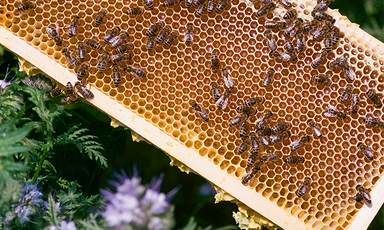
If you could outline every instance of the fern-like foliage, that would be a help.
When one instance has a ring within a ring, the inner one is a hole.
[[[23,101],[20,95],[12,89],[9,89],[4,92],[4,94],[0,94],[0,123],[4,123],[4,122],[12,119],[15,118],[19,111],[22,109]]]
[[[61,220],[65,219],[65,217],[61,216],[59,213],[60,207],[57,207],[53,198],[52,194],[50,193],[48,196],[48,206],[46,212],[47,216],[42,217],[51,225],[55,226],[59,226],[61,224],[59,224]]]
[[[90,230],[104,230],[106,226],[100,226],[97,219],[99,216],[99,215],[91,213],[87,219],[83,220],[80,221],[80,225],[81,224],[83,228],[81,229]],[[105,225],[105,223],[103,224]]]

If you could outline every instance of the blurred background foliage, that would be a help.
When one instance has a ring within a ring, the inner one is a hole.
[[[61,111],[52,123],[53,132],[50,138],[53,144],[49,148],[47,156],[51,165],[44,165],[41,175],[45,176],[46,181],[43,186],[43,191],[53,191],[74,186],[74,182],[83,192],[84,196],[99,195],[99,189],[107,186],[113,172],[123,169],[127,172],[132,172],[132,166],[136,165],[143,180],[143,184],[149,183],[152,177],[164,173],[164,181],[162,185],[162,191],[169,191],[178,186],[182,186],[173,201],[175,205],[176,225],[175,229],[195,229],[199,226],[212,226],[205,229],[217,228],[227,226],[225,229],[236,229],[234,220],[231,213],[237,210],[237,206],[226,201],[214,205],[214,197],[215,191],[211,188],[210,184],[198,175],[181,173],[178,168],[169,166],[170,159],[159,149],[145,142],[132,142],[131,132],[121,127],[115,128],[111,127],[109,117],[88,104],[82,102],[66,107],[63,111],[57,98],[46,103],[47,112]],[[339,9],[341,14],[346,16],[353,22],[357,23],[363,29],[378,39],[384,42],[384,0],[337,0],[329,6],[334,9]],[[107,168],[102,162],[92,161],[79,149],[78,143],[71,142],[65,145],[60,145],[53,141],[64,137],[71,127],[86,129],[87,134],[91,134],[100,144],[103,148],[98,150],[108,161]],[[34,104],[28,100],[28,93],[15,89],[15,94],[8,97],[25,102],[16,110],[9,110],[5,116],[17,118],[19,123],[15,125],[20,127],[32,121],[39,121],[38,114],[33,110]],[[8,63],[13,73],[18,73],[17,58],[0,45],[0,79],[4,77]],[[382,208],[370,226],[369,230],[384,229],[384,209]],[[41,140],[48,137],[34,129],[27,138]],[[5,94],[0,98],[4,108],[3,102],[7,99]],[[19,72],[18,77],[23,78],[23,74]],[[16,85],[24,85],[18,80]],[[189,218],[194,216],[194,221]]]

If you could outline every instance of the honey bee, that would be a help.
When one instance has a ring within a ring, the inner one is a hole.
[[[306,48],[306,43],[304,35],[302,31],[300,31],[296,34],[297,38],[297,51],[300,52],[305,50]]]
[[[309,142],[312,139],[307,135],[305,135],[300,138],[296,140],[291,143],[291,151],[293,152],[297,150],[301,147],[305,145],[305,143]]]
[[[121,30],[119,26],[115,26],[115,27],[108,31],[107,30],[105,37],[104,35],[104,39],[105,43],[109,42],[111,39],[119,34]]]
[[[258,140],[259,138],[260,143],[265,150],[269,145],[270,144],[269,141],[269,137],[265,135],[262,135],[260,131],[257,131],[258,135]]]
[[[217,83],[215,82],[211,82],[211,92],[213,97],[215,101],[219,100],[220,96],[221,96],[221,92],[219,87]]]
[[[242,139],[242,141],[238,148],[238,150],[237,154],[240,155],[248,149],[249,142],[249,138],[248,136],[244,136],[240,139]]]
[[[292,6],[291,0],[279,0],[279,1],[283,6],[287,8],[291,8]]]
[[[356,187],[357,193],[358,191],[357,198],[359,195],[360,199],[360,200],[364,200],[366,203],[371,204],[372,202],[371,197],[369,193],[363,186],[359,185],[357,185]],[[360,202],[359,200],[356,201]]]
[[[291,59],[290,55],[286,53],[282,52],[275,51],[271,51],[270,53],[270,57],[277,59],[279,59],[283,61],[289,62]]]
[[[311,15],[315,18],[314,19],[321,21],[326,20],[330,22],[333,22],[334,24],[334,20],[332,16],[324,12],[320,11],[312,11]]]
[[[258,18],[262,16],[267,14],[269,12],[275,9],[276,6],[275,3],[271,2],[264,5],[264,6],[259,9],[256,13],[256,17],[258,17]]]
[[[244,121],[242,125],[240,127],[239,131],[240,137],[244,137],[249,132],[250,128],[250,124],[247,120],[245,121]]]
[[[286,27],[286,22],[282,21],[268,21],[264,23],[264,27],[268,29],[279,29],[277,30],[285,29]]]
[[[114,37],[109,40],[109,43],[111,43],[111,47],[114,48],[118,46],[127,39],[129,38],[129,34],[127,32],[123,32],[123,33],[118,35]]]
[[[218,108],[219,109],[223,110],[227,107],[229,98],[231,94],[231,90],[226,90],[224,93],[215,104]]]
[[[66,26],[68,28],[69,26],[69,32],[68,30],[69,37],[75,36],[77,33],[79,22],[79,18],[78,16],[74,16],[74,17],[70,24]]]
[[[102,48],[101,44],[95,40],[93,39],[85,39],[84,42],[85,45],[89,47],[97,50],[101,50]]]
[[[257,129],[257,133],[260,135],[269,136],[273,134],[272,129],[268,127],[265,126],[260,129]]]
[[[252,132],[249,137],[250,139],[250,149],[249,151],[251,155],[250,154],[247,164],[247,167],[249,167],[253,165],[255,161],[260,149],[259,142],[257,141],[256,134],[253,132]],[[252,156],[253,159],[251,159],[251,156]],[[249,161],[251,160],[252,162]]]
[[[126,52],[134,49],[134,45],[132,44],[124,44],[120,45],[118,48],[117,46],[116,53],[122,54]]]
[[[61,102],[65,105],[69,105],[77,102],[78,100],[78,96],[75,94],[62,98]]]
[[[271,2],[274,0],[253,0],[251,1],[255,4],[256,3],[261,3],[266,4]]]
[[[95,25],[96,27],[101,26],[99,25],[103,22],[105,15],[106,17],[107,11],[104,9],[100,11],[96,14],[95,21]]]
[[[211,68],[213,73],[217,73],[219,71],[220,67],[220,60],[218,56],[215,52],[212,52],[211,61]]]
[[[316,137],[321,138],[322,136],[322,132],[317,123],[314,122],[313,119],[308,119],[307,122],[308,126],[311,128],[313,133]]]
[[[290,164],[300,164],[304,162],[305,160],[305,158],[300,156],[290,155],[292,156],[288,156],[284,161],[285,163]]]
[[[150,26],[146,33],[147,36],[150,37],[156,36],[156,33],[162,29],[165,25],[164,21],[160,21],[162,22],[158,22]]]
[[[311,67],[315,69],[317,68],[326,60],[328,52],[324,51],[322,51],[322,52],[318,54],[311,64]]]
[[[144,5],[148,7],[148,9],[153,10],[154,9],[153,0],[143,0]]]
[[[178,31],[172,31],[169,35],[165,40],[164,42],[164,46],[171,46],[173,42],[177,40],[179,33]]]
[[[85,62],[86,63],[82,63],[79,68],[77,72],[77,79],[80,81],[87,75],[88,71],[90,65],[89,64]]]
[[[384,129],[384,122],[376,118],[371,117],[367,117],[369,118],[366,118],[363,120],[368,127],[376,127],[376,126],[380,128]]]
[[[342,103],[342,104],[348,101],[351,95],[353,88],[354,87],[350,84],[347,84],[345,88],[343,93],[342,94],[340,98],[340,103]]]
[[[156,43],[162,43],[168,36],[171,32],[172,29],[171,26],[167,25],[165,26],[164,26],[157,36],[156,39]]]
[[[62,46],[62,39],[60,35],[60,30],[59,25],[60,24],[56,23],[56,28],[52,26],[48,26],[46,29],[46,31],[49,36],[53,41],[54,39],[55,44],[59,46]]]
[[[351,81],[353,81],[356,77],[356,75],[352,67],[353,66],[349,66],[349,67],[346,71],[345,69],[345,74],[346,78],[347,78]]]
[[[354,94],[352,95],[351,110],[351,114],[356,114],[358,111],[359,107],[359,103],[360,99],[358,94]]]
[[[145,11],[145,9],[137,6],[135,7],[134,7],[130,9],[128,9],[128,11],[126,13],[131,16],[135,16],[142,15]]]
[[[279,122],[272,127],[272,131],[275,135],[276,134],[284,132],[292,127],[292,124],[289,122],[283,121],[281,121]]]
[[[276,47],[276,42],[272,35],[272,32],[270,30],[266,30],[264,34],[264,35],[266,39],[267,44],[270,50],[272,51],[276,50],[277,46]]]
[[[188,9],[189,8],[192,6],[193,2],[193,0],[185,0],[185,5]]]
[[[229,71],[225,68],[224,68],[222,69],[221,70],[224,81],[225,85],[228,89],[233,89],[234,87],[234,82],[231,76]]]
[[[154,49],[155,43],[155,37],[148,37],[147,39],[146,46],[148,51],[150,52]]]
[[[300,32],[303,23],[305,22],[300,18],[297,18],[292,25],[287,28],[284,33],[285,38],[286,37],[290,36],[292,37],[296,35],[299,30]]]
[[[282,134],[278,133],[275,134],[271,135],[270,136],[270,142],[272,145],[277,143],[280,142],[281,142],[289,138],[290,138],[291,134],[288,130],[287,132],[281,133]]]
[[[236,117],[231,118],[229,122],[229,126],[235,126],[241,123],[246,121],[248,118],[249,117],[248,114],[244,113],[241,113],[235,116]]]
[[[129,60],[133,57],[131,56],[133,55],[129,54],[123,53],[125,54],[119,54],[111,55],[110,58],[109,62],[113,64],[116,64],[121,62],[125,60]]]
[[[108,66],[109,56],[109,52],[105,51],[101,54],[101,55],[98,62],[97,67],[98,71],[101,73],[105,72],[104,71]]]
[[[278,161],[279,159],[278,155],[276,154],[269,153],[259,158],[259,162],[262,163],[260,164],[274,161]]]
[[[297,197],[299,197],[299,198],[304,196],[309,190],[311,186],[311,178],[307,177],[306,178],[305,176],[304,181],[301,187],[299,187],[299,188],[296,192]]]
[[[120,85],[121,77],[119,66],[117,64],[113,64],[112,69],[112,76],[113,82],[115,87],[118,87]]]
[[[218,2],[215,10],[218,14],[224,11],[224,10],[229,3],[231,1],[227,0],[219,0]]]
[[[163,4],[164,7],[170,7],[176,5],[180,3],[180,0],[166,0]]]
[[[273,68],[269,68],[265,74],[264,73],[264,78],[262,84],[263,87],[267,87],[273,80],[273,78],[275,71]]]
[[[75,87],[79,93],[84,97],[82,98],[89,100],[94,98],[94,94],[88,89],[86,88],[86,84],[79,81],[75,83]]]
[[[196,8],[197,7],[203,4],[203,2],[204,4],[206,0],[193,0],[192,6]]]
[[[347,59],[345,58],[336,58],[336,59],[327,63],[327,68],[333,71],[337,69],[342,67],[344,68],[349,67],[347,63]]]
[[[357,146],[360,150],[360,151],[364,153],[364,154],[369,160],[373,160],[374,158],[374,151],[369,147],[365,145],[361,142],[359,142]]]
[[[337,109],[333,106],[332,105],[328,105],[328,109],[324,112],[324,116],[329,117],[337,117],[337,119],[342,120],[346,118],[346,114]]]
[[[331,84],[331,82],[329,78],[322,74],[318,74],[320,75],[315,75],[311,77],[311,81],[315,82],[317,84],[321,84],[325,86],[330,86]]]
[[[192,41],[193,43],[194,37],[194,30],[193,23],[188,23],[186,27],[186,31],[185,35],[184,40],[187,45],[191,45]]]
[[[72,84],[71,81],[70,83],[69,81],[65,87],[64,92],[66,96],[76,95],[75,94],[75,89]]]
[[[260,96],[256,97],[255,97],[247,99],[244,103],[245,106],[251,107],[255,105],[263,104],[265,102],[265,98]]]
[[[332,42],[332,38],[330,33],[328,33],[325,35],[324,42],[324,46],[323,50],[328,52],[328,53],[332,51],[332,46],[333,46]]]
[[[256,163],[250,171],[245,174],[242,178],[242,181],[241,181],[243,185],[246,185],[251,182],[257,173],[260,169],[260,165]]]
[[[207,12],[210,14],[211,13],[215,10],[216,4],[215,5],[215,0],[208,0],[207,8]]]
[[[35,3],[28,1],[23,3],[22,3],[18,6],[17,10],[20,11],[25,11],[35,9],[37,5]]]
[[[374,89],[369,89],[366,93],[367,98],[371,100],[376,108],[380,108],[382,107],[382,103],[379,97],[375,91]]]
[[[295,18],[295,16],[296,18],[298,14],[296,10],[294,9],[290,9],[284,14],[283,19],[284,19],[286,20]]]
[[[312,26],[310,21],[306,20],[304,23],[304,20],[301,26],[302,26],[302,29],[303,33],[307,33],[311,31],[312,30]]]
[[[201,106],[196,103],[192,104],[192,107],[201,119],[202,119],[206,122],[210,121],[209,120],[209,116],[205,110]]]
[[[313,10],[316,11],[324,12],[328,9],[328,5],[322,1],[318,3]]]
[[[327,34],[330,30],[329,26],[325,25],[321,27],[320,27],[316,30],[313,32],[313,40],[316,41],[320,41],[326,33]]]
[[[200,17],[207,12],[207,2],[206,2],[202,4],[198,6],[198,7],[195,13],[196,17]]]
[[[50,93],[51,97],[56,97],[60,96],[63,92],[61,88],[57,87],[56,87],[52,89]]]
[[[340,38],[340,29],[338,27],[334,26],[332,28],[332,44],[335,45],[339,42]]]
[[[269,120],[272,118],[273,114],[271,111],[268,111],[262,115],[259,119],[257,119],[255,123],[257,128],[260,129],[262,129],[268,121]]]
[[[64,55],[69,64],[73,67],[75,67],[79,65],[79,62],[75,55],[70,51],[66,48],[65,47],[62,51],[62,52]]]
[[[144,79],[146,76],[146,75],[145,71],[141,68],[137,66],[131,67],[124,66],[124,71],[127,71],[128,72],[136,78],[142,80],[140,79]]]
[[[291,40],[287,38],[285,38],[285,44],[284,46],[287,52],[289,53],[294,52],[294,48],[293,44]]]
[[[77,43],[78,56],[81,62],[83,62],[85,59],[86,54],[86,50],[83,42],[80,41],[78,42]]]

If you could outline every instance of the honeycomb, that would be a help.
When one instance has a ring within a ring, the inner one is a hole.
[[[367,44],[373,40],[365,34],[363,39],[353,35],[349,30],[356,29],[336,12],[328,10],[336,19],[335,25],[342,31],[339,43],[327,57],[327,62],[338,57],[345,57],[356,73],[356,79],[351,83],[341,71],[332,72],[323,64],[314,70],[310,65],[322,48],[322,43],[313,41],[312,37],[306,37],[307,49],[297,54],[297,62],[288,62],[271,58],[264,36],[264,22],[271,20],[279,20],[286,11],[281,5],[264,16],[255,17],[262,4],[239,0],[232,0],[222,13],[203,14],[200,18],[195,15],[196,8],[186,8],[184,2],[171,7],[163,7],[162,2],[154,1],[154,10],[146,8],[144,14],[137,16],[130,16],[125,13],[134,6],[144,7],[142,2],[107,0],[61,0],[55,1],[37,0],[35,9],[22,12],[17,11],[20,1],[0,0],[0,25],[28,44],[74,73],[73,82],[78,68],[70,66],[61,51],[64,47],[76,54],[76,42],[94,38],[102,44],[103,50],[87,49],[86,62],[90,63],[88,81],[93,89],[99,90],[138,115],[188,148],[193,149],[203,158],[211,159],[212,167],[216,167],[231,177],[237,178],[238,184],[243,190],[251,190],[268,200],[271,206],[277,206],[292,218],[303,224],[301,228],[326,229],[348,229],[364,205],[355,201],[356,187],[359,183],[370,190],[377,186],[384,169],[383,141],[384,133],[378,128],[367,128],[363,120],[367,117],[384,118],[382,108],[376,108],[372,102],[368,101],[365,92],[370,88],[382,93],[384,89],[384,57],[377,51],[382,45]],[[265,102],[257,107],[258,113],[250,117],[251,131],[256,131],[255,121],[267,111],[272,111],[271,127],[279,121],[285,120],[292,123],[290,138],[265,149],[263,154],[273,153],[278,155],[279,161],[268,163],[262,167],[253,181],[245,187],[240,182],[245,174],[249,151],[237,155],[238,148],[242,141],[237,128],[229,126],[229,120],[237,114],[236,108],[246,100],[256,96],[265,97]],[[141,80],[122,72],[121,84],[116,88],[113,82],[111,67],[101,73],[97,71],[98,58],[104,51],[113,52],[110,44],[103,44],[105,33],[116,26],[130,35],[126,42],[134,45],[131,60],[120,63],[141,67],[148,75]],[[210,69],[212,52],[218,53],[222,67],[228,68],[235,83],[227,108],[218,111],[211,95],[210,83],[215,80],[224,92],[224,81],[220,74],[213,74]],[[157,44],[152,52],[147,51],[145,33],[149,26],[159,21],[163,21],[179,32],[178,41],[168,48]],[[324,112],[330,104],[340,110],[349,106],[350,102],[340,105],[339,100],[347,84],[353,84],[353,93],[358,93],[360,98],[358,114],[349,115],[343,120],[325,117]],[[307,133],[311,136],[311,141],[295,153],[305,158],[304,163],[292,166],[282,160],[291,155],[290,144]],[[302,19],[308,19],[317,1],[301,1],[292,3]],[[46,28],[57,23],[61,29],[63,47],[55,45],[46,32]],[[198,103],[208,112],[209,122],[204,122],[190,107],[192,101]],[[306,176],[312,180],[309,192],[299,199],[295,193]],[[321,127],[323,138],[314,138],[306,123],[308,119],[312,119]],[[310,81],[312,75],[324,74],[332,80],[331,86],[317,85]],[[70,37],[66,28],[76,14],[80,20],[77,36]],[[186,45],[183,39],[188,22],[194,24],[194,39],[191,45]],[[375,151],[375,160],[370,160],[356,147],[360,141]],[[266,87],[262,87],[263,75],[271,67],[276,71],[272,83]],[[273,30],[273,36],[277,39],[278,51],[284,51],[284,31]],[[93,25],[97,13],[103,9],[107,10],[106,18],[98,28]],[[289,229],[278,216],[270,220]],[[373,202],[381,206],[382,202],[373,198]]]

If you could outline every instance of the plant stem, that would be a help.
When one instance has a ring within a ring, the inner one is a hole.
[[[48,151],[44,151],[42,158],[41,158],[37,169],[34,175],[34,177],[32,182],[33,186],[36,182],[37,180],[37,178],[42,168],[43,164],[43,163],[45,160],[47,156]]]

